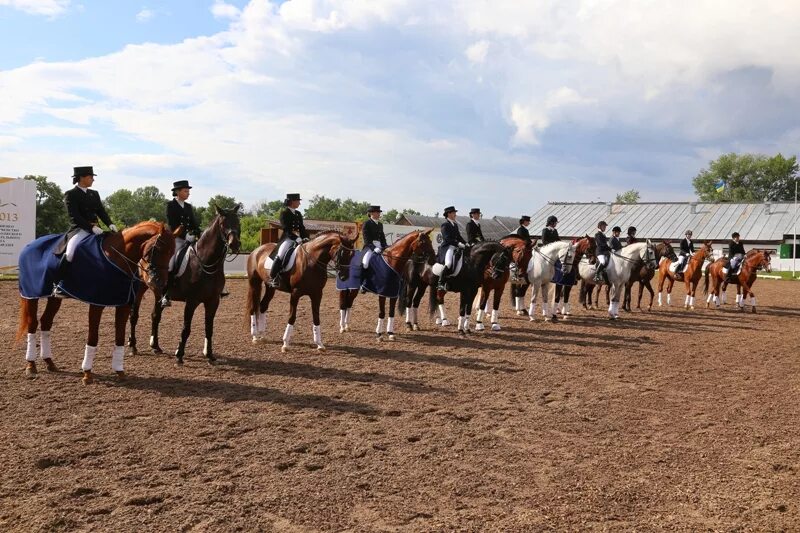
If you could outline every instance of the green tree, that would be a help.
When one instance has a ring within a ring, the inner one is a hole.
[[[270,219],[277,219],[280,211],[284,207],[284,202],[281,200],[274,200],[270,201],[264,200],[255,205],[252,209],[253,213],[260,216],[264,216]]]
[[[637,203],[640,199],[640,194],[636,189],[632,189],[618,194],[617,193],[615,202],[623,204],[633,204]]]
[[[319,195],[315,195],[309,202],[308,206],[304,211],[304,216],[310,219],[344,221],[362,221],[367,219],[366,211],[369,207],[369,202],[362,202],[353,200],[349,198],[344,200],[338,198],[332,199]]]
[[[104,199],[105,207],[113,221],[119,226],[129,227],[143,220],[150,220],[165,221],[166,198],[156,186],[148,186],[135,189],[132,193],[129,189],[119,189]]]
[[[46,176],[32,175],[27,175],[23,178],[36,182],[36,238],[40,237],[44,235],[62,233],[66,232],[69,228],[70,224],[69,219],[64,202],[64,195],[60,187],[56,184],[48,180]]]
[[[207,207],[198,207],[196,210],[196,215],[200,223],[202,228],[208,227],[213,219],[216,215],[216,211],[215,206],[226,209],[232,209],[237,203],[234,197],[218,194],[209,199]]]
[[[268,223],[268,217],[264,215],[252,214],[246,214],[241,217],[240,222],[240,239],[242,252],[250,252],[257,248],[260,244],[261,233],[261,229],[267,227]]]
[[[728,153],[709,163],[708,168],[701,170],[693,180],[695,191],[701,201],[732,201],[736,202],[789,201],[794,198],[794,182],[798,174],[798,165],[796,156],[786,158],[780,153],[773,157],[757,154],[744,154]],[[718,184],[725,184],[724,190],[718,190]]]
[[[411,209],[403,209],[401,212],[396,209],[391,209],[388,211],[384,212],[381,217],[381,221],[386,224],[394,224],[398,220],[401,215],[421,215],[421,213],[415,210]]]

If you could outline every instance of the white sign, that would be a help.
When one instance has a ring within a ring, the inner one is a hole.
[[[11,273],[17,271],[19,255],[24,246],[35,239],[36,217],[36,182],[29,180],[0,177],[0,273]]]
[[[430,227],[384,224],[384,231],[388,244],[391,245],[406,235],[416,230],[426,231],[431,229]],[[433,244],[433,248],[437,250],[441,243],[440,228],[434,228],[430,236]]]

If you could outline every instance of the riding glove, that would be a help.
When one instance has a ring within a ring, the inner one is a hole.
[[[109,230],[113,232],[118,232],[118,231],[117,227],[113,224],[112,223],[109,227]]]
[[[295,241],[297,244],[301,244],[303,243],[303,239],[299,237],[298,238],[297,237]]]
[[[93,226],[92,228],[92,232],[96,235],[101,235],[103,234],[103,230],[99,227],[97,226]]]

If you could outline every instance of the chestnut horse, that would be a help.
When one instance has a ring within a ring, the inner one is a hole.
[[[434,253],[430,236],[432,229],[426,231],[416,230],[404,236],[385,249],[382,254],[391,269],[406,276],[406,267],[411,258],[415,256],[421,261],[426,262],[428,257],[432,257]],[[389,317],[386,319],[386,303],[387,297],[378,295],[379,316],[376,329],[376,338],[381,341],[385,332],[389,340],[395,340],[394,324],[395,310],[398,298],[389,298]],[[340,316],[340,334],[349,331],[350,325],[350,315],[354,301],[358,294],[358,290],[339,290]],[[409,282],[408,278],[404,278],[404,282]]]
[[[161,222],[144,221],[118,233],[107,233],[103,234],[102,249],[108,259],[131,278],[143,282],[155,291],[161,291],[166,283],[169,261],[175,249],[174,234]],[[35,334],[41,324],[41,336],[40,340],[41,356],[48,370],[53,371],[58,370],[52,359],[51,340],[50,335],[54,319],[62,303],[62,299],[49,297],[41,318],[37,320],[38,299],[20,298],[20,322],[18,332],[18,340],[27,333],[26,374],[29,378],[35,378],[38,372],[36,364],[36,345]],[[99,340],[99,326],[104,306],[89,305],[89,327],[82,366],[83,373],[82,382],[87,385],[94,381],[93,364]],[[124,358],[125,328],[131,309],[130,305],[115,306],[115,345],[112,355],[112,369],[120,380],[125,379]]]
[[[295,263],[281,278],[281,285],[278,289],[269,286],[270,274],[266,261],[279,244],[271,243],[262,245],[250,253],[247,261],[248,291],[246,303],[246,312],[250,319],[252,342],[257,343],[265,341],[268,308],[276,289],[290,294],[290,313],[283,337],[282,353],[288,351],[293,336],[298,304],[301,297],[308,296],[311,301],[313,326],[312,331],[315,345],[319,351],[326,350],[322,340],[320,317],[320,306],[324,288],[328,278],[328,265],[333,260],[338,277],[343,280],[348,279],[350,263],[355,252],[354,245],[356,238],[352,239],[340,232],[333,230],[320,232],[311,240],[300,245],[297,250]],[[261,296],[262,285],[267,290]]]
[[[689,260],[682,274],[686,289],[685,304],[685,309],[694,309],[694,302],[696,290],[703,275],[702,269],[704,262],[713,260],[713,251],[711,241],[706,241],[697,252],[695,252]],[[667,306],[671,305],[671,293],[676,277],[674,273],[670,271],[670,265],[674,262],[670,259],[664,259],[659,266],[659,271],[660,277],[658,289],[658,305],[662,306],[662,292],[666,281],[667,283]]]
[[[757,271],[763,269],[767,272],[771,272],[771,252],[767,250],[750,250],[744,257],[738,274],[731,279],[723,270],[728,264],[728,258],[721,258],[710,265],[705,273],[704,294],[708,294],[707,307],[709,307],[712,299],[718,309],[720,305],[720,291],[724,293],[727,283],[733,283],[737,285],[737,304],[740,311],[744,309],[745,300],[749,294],[752,313],[756,313],[756,299],[752,288],[757,276]],[[711,277],[711,291],[709,294],[709,277]]]
[[[649,291],[650,297],[650,301],[648,307],[648,312],[652,309],[654,297],[654,291],[650,282],[654,276],[656,269],[650,265],[642,264],[638,269],[634,268],[629,281],[627,285],[623,303],[623,309],[628,312],[631,312],[632,287],[634,283],[639,282],[639,287],[637,309],[641,309],[641,301],[645,287]],[[671,261],[677,261],[677,256],[669,241],[665,240],[654,247],[656,261],[660,263],[661,259],[666,257]]]
[[[225,284],[224,264],[228,255],[237,253],[240,246],[240,226],[239,213],[241,203],[230,210],[215,206],[217,214],[207,229],[202,233],[195,246],[187,251],[187,268],[168,289],[170,299],[176,301],[184,301],[183,327],[178,347],[175,352],[176,363],[182,366],[186,346],[191,330],[192,319],[197,308],[202,303],[204,307],[205,338],[203,352],[209,364],[213,364],[216,360],[213,351],[213,338],[214,320],[220,301],[220,294]],[[150,345],[154,353],[162,353],[159,343],[159,327],[163,310],[156,295],[152,316]],[[135,353],[136,346],[135,327],[138,320],[138,304],[131,316],[131,336],[129,343],[130,350]],[[179,265],[175,265],[175,269],[179,269]]]
[[[501,299],[510,275],[508,270],[503,271],[499,277],[494,278],[491,266],[487,266],[484,273],[479,293],[479,300],[477,308],[475,331],[484,331],[483,315],[491,312],[491,331],[501,331],[498,319],[498,315]],[[511,251],[511,261],[518,265],[527,265],[531,259],[533,247],[532,243],[516,235],[510,235],[500,240],[501,244]],[[488,300],[490,292],[494,292],[491,311],[488,305]]]

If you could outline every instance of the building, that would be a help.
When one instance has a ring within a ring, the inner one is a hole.
[[[506,236],[517,227],[518,218],[514,220],[515,224],[511,229],[499,221],[495,218],[481,218],[481,228],[484,238],[488,240],[499,240]],[[419,215],[404,214],[400,216],[395,224],[397,225],[433,228],[437,231],[445,220],[444,217],[431,217]],[[456,215],[456,222],[463,236],[466,237],[466,225],[470,220],[468,216],[460,216]]]

